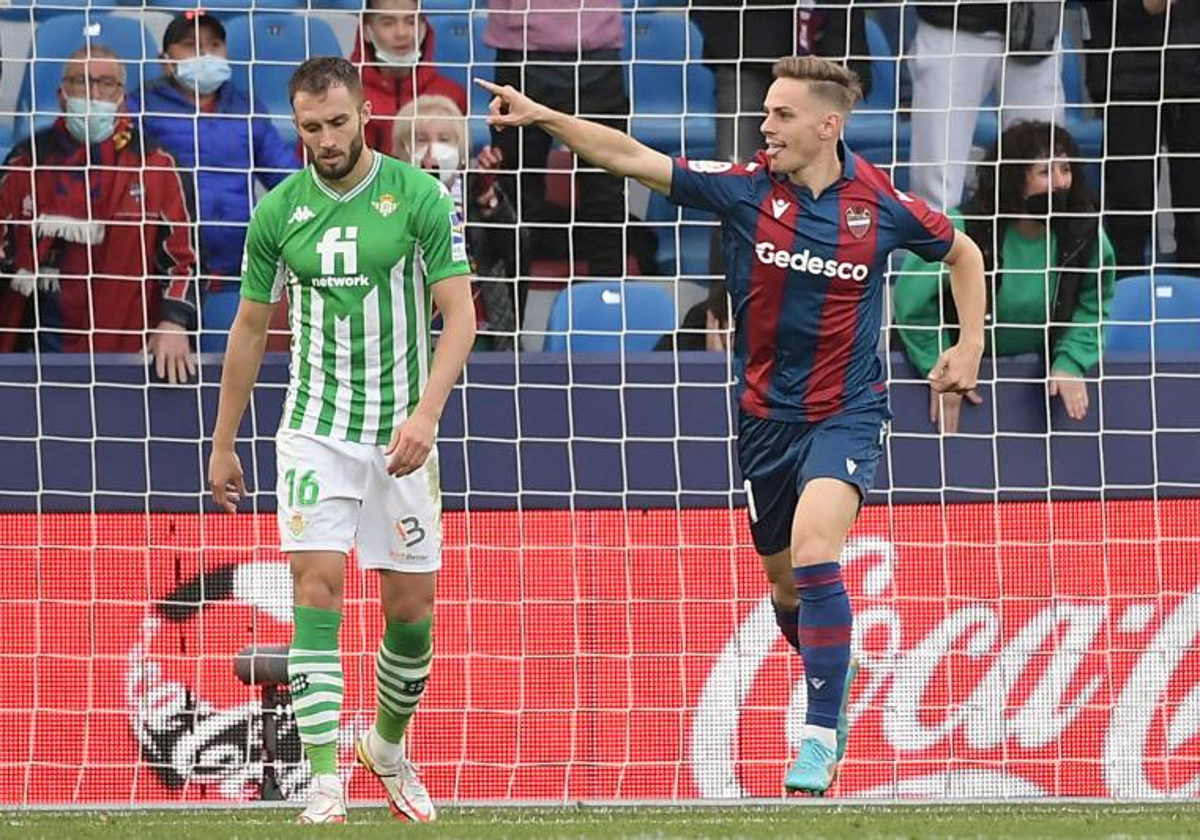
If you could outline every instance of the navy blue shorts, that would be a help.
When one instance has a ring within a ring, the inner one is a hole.
[[[793,518],[799,497],[807,483],[816,478],[835,478],[855,486],[863,500],[871,488],[881,454],[884,428],[891,415],[884,406],[836,415],[814,424],[764,419],[741,413],[739,420],[738,455],[745,486],[752,534],[756,550],[762,557],[775,554],[790,547]]]

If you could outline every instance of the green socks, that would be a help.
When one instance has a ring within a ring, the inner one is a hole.
[[[395,745],[400,742],[424,692],[432,660],[432,615],[422,620],[408,624],[389,620],[376,658],[377,712],[375,730],[382,739]]]
[[[344,690],[343,674],[338,645],[338,637],[341,620],[341,612],[297,605],[294,609],[294,633],[288,661],[289,687],[301,740],[314,775],[334,774],[337,770],[338,728]]]

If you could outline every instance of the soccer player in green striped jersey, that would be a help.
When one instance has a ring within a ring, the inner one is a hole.
[[[437,180],[416,168],[364,147],[364,128],[371,115],[356,68],[342,58],[314,58],[302,64],[289,82],[295,122],[312,163],[274,188],[256,207],[247,235],[240,304],[227,347],[208,478],[217,503],[230,512],[246,494],[242,469],[234,450],[235,435],[261,364],[273,308],[287,293],[291,334],[290,383],[277,437],[277,511],[282,550],[288,554],[294,577],[294,634],[289,656],[290,689],[299,732],[314,775],[309,802],[299,822],[345,822],[344,792],[337,772],[339,721],[344,681],[338,646],[345,558],[354,544],[360,567],[378,570],[385,625],[376,660],[376,723],[356,744],[356,759],[381,782],[395,817],[424,823],[437,817],[430,797],[404,752],[402,739],[424,691],[432,660],[432,620],[436,575],[441,563],[440,492],[434,430],[473,343],[475,325],[463,228],[450,196]],[[431,356],[431,303],[443,314],[444,330]]]

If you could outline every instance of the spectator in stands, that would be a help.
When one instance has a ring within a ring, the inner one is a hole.
[[[469,155],[468,134],[464,115],[450,98],[424,95],[402,107],[395,121],[393,148],[396,156],[428,171],[440,179],[454,197],[461,216],[467,220],[466,240],[474,277],[514,278],[510,280],[475,281],[474,288],[477,316],[477,349],[511,350],[514,345],[516,322],[514,309],[516,212],[510,200],[498,184],[494,172],[501,165],[501,153],[492,146],[483,148],[469,175],[465,171]]]
[[[265,109],[230,81],[231,70],[227,57],[225,28],[219,19],[202,11],[189,11],[175,17],[165,30],[162,45],[163,77],[130,97],[131,111],[142,112],[142,127],[148,142],[162,146],[174,156],[180,168],[194,176],[184,180],[192,194],[191,214],[199,221],[199,273],[207,280],[201,311],[201,350],[223,352],[227,333],[237,308],[242,251],[253,200],[254,179],[269,190],[301,165],[298,157],[267,119],[247,119],[248,114],[265,114]]]
[[[759,128],[762,121],[762,106],[768,86],[773,82],[772,65],[781,56],[796,54],[841,59],[869,54],[866,38],[865,12],[862,8],[844,9],[852,0],[820,0],[815,4],[797,4],[796,0],[693,0],[690,13],[704,36],[703,58],[711,65],[715,75],[718,118],[716,145],[717,160],[748,161],[764,145]],[[861,81],[865,96],[869,95],[871,74],[868,60],[853,60],[848,62]]]
[[[987,341],[996,356],[1043,352],[1049,347],[1049,394],[1060,397],[1069,418],[1083,420],[1089,406],[1085,374],[1097,363],[1100,352],[1100,325],[1111,301],[1115,274],[1113,249],[1096,218],[1098,203],[1075,166],[1080,152],[1067,130],[1043,122],[1021,121],[1009,127],[979,169],[978,188],[970,201],[948,213],[956,228],[963,230],[981,247],[989,280]],[[896,332],[912,366],[926,377],[942,349],[950,345],[957,318],[942,268],[910,254],[894,287]],[[963,396],[931,394],[930,419],[948,433],[956,432]],[[965,396],[972,405],[983,401],[974,390]]]
[[[496,49],[496,84],[511,85],[552,108],[589,117],[626,132],[630,105],[625,84],[625,69],[618,61],[624,38],[620,0],[591,0],[582,12],[578,0],[540,0],[533,11],[528,0],[489,0],[488,22],[484,42]],[[623,226],[626,219],[624,180],[595,171],[577,175],[573,217],[565,218],[545,200],[545,170],[553,139],[539,128],[499,132],[493,128],[493,141],[500,151],[504,168],[521,170],[519,191],[510,176],[502,179],[506,194],[517,195],[522,224],[571,221],[599,223],[606,226],[573,225],[574,257],[587,261],[589,276],[622,276],[626,266],[626,248]],[[540,252],[555,250],[553,230],[537,230],[531,247]]]
[[[1119,0],[1115,5],[1115,45],[1111,37],[1114,30],[1114,3],[1094,2],[1083,4],[1088,17],[1089,49],[1106,50],[1111,44],[1111,67],[1108,52],[1089,52],[1087,77],[1090,96],[1096,103],[1109,103],[1105,111],[1105,222],[1115,246],[1117,260],[1123,274],[1144,273],[1157,203],[1158,157],[1162,144],[1170,151],[1169,168],[1176,248],[1173,261],[1194,272],[1200,268],[1200,135],[1200,0]]]
[[[1033,0],[1029,2],[958,2],[954,0],[923,0],[916,6],[918,22],[909,65],[912,81],[911,190],[939,209],[953,207],[961,200],[967,163],[981,107],[990,93],[997,91],[1001,106],[1001,124],[1005,128],[1020,119],[1062,122],[1063,110],[1060,92],[1060,32],[1063,0]]]
[[[66,63],[58,96],[63,116],[12,151],[0,183],[0,211],[3,272],[10,277],[0,290],[0,351],[13,351],[140,352],[145,345],[154,360],[157,373],[173,383],[185,381],[195,370],[187,332],[195,323],[195,262],[184,190],[172,157],[163,151],[144,149],[135,124],[124,111],[125,70],[113,50],[95,42],[71,55]]]
[[[435,66],[435,32],[418,13],[418,0],[367,0],[362,22],[350,60],[360,66],[365,95],[372,105],[371,119],[366,126],[366,144],[373,148],[393,155],[394,118],[405,105],[422,95],[444,96],[454,102],[461,114],[467,112],[467,95],[461,85],[439,73]]]
[[[715,279],[710,283],[708,297],[690,308],[677,331],[663,336],[654,349],[662,351],[715,351],[724,352],[729,349],[728,295],[724,279]]]

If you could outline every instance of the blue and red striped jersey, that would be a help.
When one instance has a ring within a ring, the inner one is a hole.
[[[815,422],[846,410],[886,400],[884,373],[877,351],[881,326],[885,272],[892,250],[909,249],[928,261],[942,260],[952,245],[955,232],[949,220],[918,198],[897,190],[885,174],[839,143],[844,176],[817,197],[784,176],[772,175],[765,152],[746,164],[679,159],[675,162],[669,198],[675,203],[713,211],[720,219],[727,283],[733,307],[735,370],[740,408],[753,415],[770,419]]]

